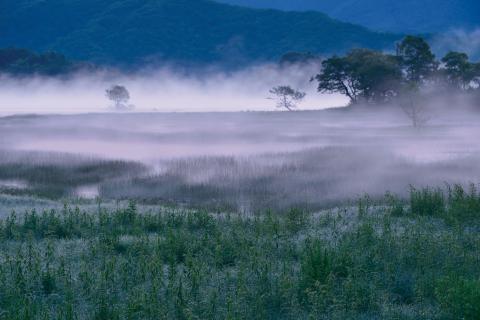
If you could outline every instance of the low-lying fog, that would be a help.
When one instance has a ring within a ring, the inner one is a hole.
[[[130,74],[125,74],[111,70],[100,71],[92,73],[80,73],[64,79],[57,79],[38,77],[15,79],[0,75],[0,115],[9,115],[23,113],[57,113],[61,114],[93,112],[108,112],[110,104],[105,95],[105,90],[115,84],[126,86],[132,99],[128,102],[134,105],[137,112],[190,112],[264,110],[275,110],[275,102],[269,99],[269,91],[273,86],[288,85],[306,92],[307,96],[301,105],[302,109],[315,109],[340,106],[347,104],[346,99],[338,95],[319,95],[316,91],[316,85],[309,80],[319,69],[318,64],[283,67],[276,64],[266,64],[229,72],[212,69],[200,70],[188,73],[171,68],[156,69],[140,71]]]
[[[12,116],[0,118],[0,147],[5,150],[68,153],[93,156],[111,160],[116,159],[138,161],[149,164],[162,160],[204,156],[249,156],[270,153],[293,152],[308,149],[331,147],[374,147],[383,152],[390,152],[395,156],[411,162],[436,162],[471,155],[480,151],[480,145],[477,141],[480,131],[480,115],[471,115],[463,117],[439,116],[422,128],[412,128],[407,117],[399,110],[390,112],[359,110],[355,111],[337,110],[288,112],[182,113],[145,113],[62,115],[36,115]]]
[[[418,186],[429,185],[440,186],[444,183],[464,183],[480,181],[480,146],[478,142],[480,117],[473,113],[466,115],[436,115],[425,128],[413,129],[402,111],[356,110],[335,109],[322,111],[279,112],[177,113],[145,113],[21,116],[0,118],[0,177],[10,189],[15,188],[13,181],[22,186],[17,193],[28,194],[25,190],[27,184],[36,190],[33,194],[43,195],[43,189],[52,190],[57,197],[71,195],[88,198],[99,196],[107,198],[135,198],[158,202],[171,202],[197,206],[226,207],[250,211],[268,207],[283,209],[293,205],[301,205],[317,208],[360,196],[365,192],[377,197],[388,191],[406,195],[410,184]],[[118,159],[126,163],[118,165]]]
[[[231,73],[208,71],[202,76],[164,70],[139,72],[129,76],[107,72],[53,80],[43,78],[11,79],[3,78],[0,84],[0,144],[0,193],[15,195],[31,195],[55,199],[72,196],[87,198],[101,197],[113,199],[137,198],[156,203],[170,202],[196,206],[219,207],[251,211],[268,207],[284,209],[294,205],[306,206],[313,209],[354,198],[366,192],[377,197],[388,191],[405,195],[410,185],[423,186],[480,181],[480,113],[477,102],[459,99],[449,94],[426,105],[429,120],[426,126],[414,129],[401,107],[354,108],[337,108],[323,111],[267,112],[275,109],[275,103],[267,99],[269,89],[276,85],[289,85],[307,92],[307,100],[299,106],[304,110],[346,105],[346,100],[338,96],[318,95],[309,79],[317,70],[315,66],[283,68],[274,65],[256,67]],[[105,98],[105,89],[113,84],[123,84],[129,89],[136,112],[116,113],[108,110],[109,101]],[[173,113],[168,111],[205,111]]]

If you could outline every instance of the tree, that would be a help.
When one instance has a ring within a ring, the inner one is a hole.
[[[318,91],[322,93],[340,93],[350,98],[352,104],[362,100],[375,103],[388,101],[397,94],[397,89],[402,79],[402,73],[396,57],[379,52],[366,49],[354,49],[347,56],[343,57],[335,56],[322,62],[322,69],[320,73],[313,78],[318,81]]]
[[[269,98],[277,101],[277,108],[284,108],[290,111],[297,108],[297,104],[301,102],[305,97],[306,93],[294,89],[289,86],[279,86],[272,88],[269,92],[275,97]]]
[[[411,84],[404,87],[399,97],[399,102],[400,106],[405,114],[410,120],[414,128],[418,128],[422,127],[426,125],[430,119],[427,112],[426,105],[420,101],[420,93],[417,85]]]
[[[318,91],[321,93],[340,93],[348,97],[352,103],[356,103],[360,92],[359,82],[355,75],[353,68],[349,60],[345,57],[334,56],[322,62],[322,71],[313,78],[318,81]]]
[[[473,80],[474,83],[478,91],[479,88],[480,90],[480,63],[475,63],[473,66],[475,76]]]
[[[469,58],[467,54],[458,52],[450,52],[441,60],[444,64],[444,70],[446,79],[449,85],[455,88],[463,90],[467,90],[471,88],[473,82],[478,77],[477,70],[477,66],[474,64],[469,62]]]
[[[361,98],[368,102],[377,103],[387,102],[398,94],[398,89],[402,79],[401,69],[395,56],[390,55],[379,52],[366,49],[357,49],[351,51],[347,58],[350,62],[357,83]]]
[[[128,91],[124,86],[118,85],[113,85],[113,86],[106,90],[106,95],[109,99],[115,103],[114,107],[118,110],[126,110],[131,108],[131,106],[127,104],[130,98],[129,92]]]
[[[429,45],[423,38],[414,36],[408,36],[403,39],[403,41],[397,45],[397,56],[404,69],[407,81],[421,84],[427,81],[438,69],[439,64],[435,59],[435,55],[433,54]]]

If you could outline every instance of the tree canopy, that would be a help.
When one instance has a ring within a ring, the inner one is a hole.
[[[133,106],[128,105],[128,101],[130,100],[130,95],[128,90],[124,86],[120,85],[114,85],[110,87],[110,88],[106,90],[106,94],[107,98],[115,103],[114,108],[117,110],[127,110],[132,108]]]
[[[25,49],[13,48],[7,48],[3,49],[0,49],[0,72],[15,75],[25,75],[36,74],[53,76],[67,73],[73,71],[79,67],[79,65],[67,59],[64,55],[54,52],[49,52],[38,54]]]
[[[366,49],[355,49],[343,57],[335,56],[322,62],[323,71],[314,78],[318,81],[318,91],[325,93],[333,93],[338,92],[348,96],[353,104],[361,99],[374,102],[379,102],[388,101],[390,97],[394,96],[402,77],[401,71],[399,67],[398,59],[394,56]]]
[[[406,80],[419,84],[430,79],[437,69],[439,65],[435,59],[435,55],[433,54],[429,45],[423,38],[414,36],[407,36],[397,45],[397,55],[406,74]]]
[[[441,60],[444,65],[444,70],[445,78],[448,84],[453,87],[463,90],[467,90],[471,87],[472,83],[478,82],[480,77],[480,71],[479,64],[471,63],[467,54],[458,52],[450,52]]]
[[[480,64],[471,62],[465,53],[455,52],[449,53],[438,62],[428,43],[420,37],[408,36],[397,45],[397,51],[395,55],[367,49],[354,49],[344,56],[334,56],[323,61],[321,72],[312,79],[318,81],[318,91],[322,93],[339,93],[348,97],[353,104],[362,101],[373,103],[386,102],[402,94],[411,94],[426,86],[439,86],[443,83],[447,83],[449,87],[464,91],[471,90],[478,90],[480,83]]]

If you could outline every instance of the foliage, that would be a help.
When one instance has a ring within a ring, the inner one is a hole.
[[[467,54],[458,52],[449,52],[443,57],[441,61],[445,65],[444,69],[445,75],[447,82],[451,87],[456,88],[462,90],[467,90],[471,88],[474,83],[480,81],[480,72],[477,65],[470,62]]]
[[[53,52],[49,52],[38,54],[25,49],[9,48],[0,49],[0,73],[5,73],[13,75],[28,75],[35,74],[52,76],[61,75],[72,72],[80,68],[81,65],[68,60],[61,54]]]
[[[406,81],[412,82],[419,85],[422,84],[431,79],[432,75],[434,75],[438,67],[438,63],[435,59],[435,55],[433,54],[429,45],[423,38],[415,36],[407,36],[397,45],[397,55],[403,68],[404,68],[406,75]]]
[[[339,57],[335,56],[322,62],[322,72],[314,77],[318,82],[318,91],[324,93],[330,93],[339,92],[347,96],[354,103],[360,100],[371,102],[384,102],[395,96],[401,81],[401,71],[397,59],[393,56],[379,52],[363,49],[355,49],[344,57]]]
[[[127,105],[128,102],[130,98],[130,95],[128,91],[124,86],[118,85],[114,85],[112,86],[106,90],[106,94],[107,98],[115,103],[115,104],[114,108],[118,110],[126,110],[131,108],[131,106]]]
[[[279,86],[272,88],[269,92],[273,95],[272,99],[276,100],[277,104],[277,108],[286,109],[289,111],[291,111],[296,108],[297,108],[297,104],[301,102],[305,97],[307,93],[294,89],[289,86]]]
[[[256,319],[474,319],[478,318],[479,279],[478,256],[480,241],[478,233],[467,231],[479,226],[478,215],[465,226],[450,228],[425,215],[435,211],[422,211],[422,215],[394,216],[380,208],[373,208],[363,215],[348,214],[343,209],[314,215],[294,209],[287,215],[268,212],[252,216],[233,214],[216,215],[201,211],[158,208],[146,210],[131,202],[112,211],[100,206],[96,210],[65,206],[61,210],[29,211],[24,214],[12,214],[0,222],[0,307],[2,319],[184,319],[192,318],[211,319],[241,318]]]
[[[341,57],[335,56],[323,61],[321,71],[312,80],[318,81],[318,91],[322,93],[340,93],[349,98],[351,103],[365,102],[378,104],[397,100],[415,127],[421,126],[427,122],[425,107],[418,102],[426,89],[437,93],[444,88],[443,83],[447,83],[452,87],[465,91],[478,89],[480,80],[479,65],[468,61],[468,57],[465,53],[450,52],[442,60],[443,66],[436,59],[429,45],[423,38],[414,36],[406,36],[397,46],[396,55],[365,49],[356,49]]]

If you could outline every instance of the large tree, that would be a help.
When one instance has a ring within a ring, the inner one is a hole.
[[[403,67],[403,69],[406,75],[406,80],[414,83],[420,85],[430,79],[438,69],[439,65],[435,58],[428,43],[423,38],[414,36],[407,36],[397,45],[397,55]]]
[[[444,65],[444,71],[446,79],[449,85],[455,88],[463,90],[467,90],[471,88],[475,80],[479,77],[478,72],[478,66],[475,64],[470,62],[467,54],[458,52],[450,52],[442,58],[442,62]]]
[[[335,56],[322,62],[322,71],[314,77],[318,82],[318,91],[322,93],[340,93],[348,97],[352,103],[357,102],[360,91],[360,87],[359,82],[353,70],[353,67],[350,62],[346,57],[341,57]]]
[[[350,98],[352,104],[362,100],[369,102],[384,102],[395,96],[402,77],[401,70],[396,57],[367,49],[355,49],[344,57],[339,57],[335,56],[322,62],[322,71],[314,77],[318,82],[318,91],[322,93],[340,93]]]
[[[385,102],[397,94],[398,88],[402,79],[402,73],[396,57],[388,54],[384,54],[380,52],[364,49],[358,49],[352,51],[347,57],[351,65],[359,86],[361,97],[369,102]]]

